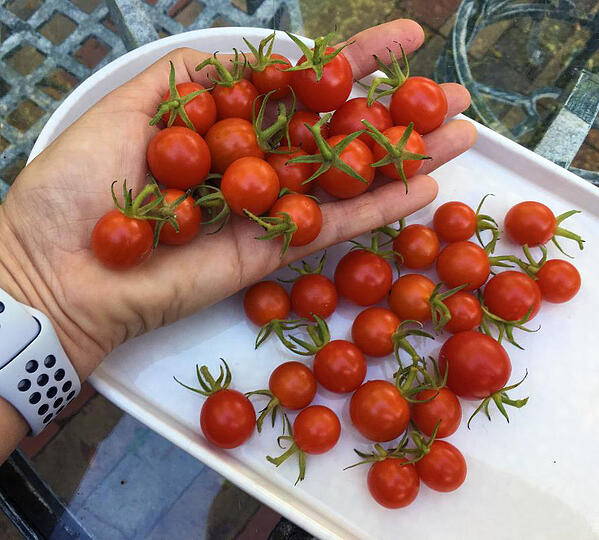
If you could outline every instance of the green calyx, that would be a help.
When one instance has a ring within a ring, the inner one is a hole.
[[[551,240],[558,249],[562,253],[568,257],[573,258],[572,256],[565,252],[557,240],[557,237],[563,237],[574,241],[577,243],[580,250],[584,250],[584,244],[585,240],[579,235],[560,226],[563,221],[569,217],[582,212],[578,210],[571,210],[556,217],[556,227]]]
[[[176,377],[173,377],[178,384],[189,390],[207,397],[217,392],[228,388],[232,380],[231,372],[226,362],[223,358],[220,358],[222,364],[219,368],[219,376],[215,379],[211,374],[207,366],[198,366],[196,363],[196,374],[198,382],[200,388],[194,388],[187,385],[178,380]]]
[[[426,160],[432,158],[426,155],[410,152],[405,149],[410,136],[412,134],[414,126],[413,121],[409,124],[398,142],[394,144],[381,132],[367,120],[362,120],[362,123],[366,126],[368,135],[376,142],[385,149],[387,153],[382,159],[372,164],[371,167],[381,167],[386,165],[393,164],[405,186],[406,193],[408,193],[408,184],[403,165],[405,160]]]
[[[362,452],[356,449],[354,451],[360,459],[358,462],[344,468],[343,470],[347,470],[364,464],[371,464],[385,460],[389,458],[400,458],[404,457],[404,452],[409,442],[408,434],[406,432],[396,447],[388,448],[386,449],[379,443],[374,444],[372,452]]]
[[[153,126],[158,124],[162,118],[164,114],[170,114],[167,123],[167,127],[171,127],[178,115],[182,119],[186,126],[191,130],[196,131],[195,127],[189,118],[185,109],[185,105],[199,95],[209,90],[205,89],[195,91],[182,97],[178,92],[175,81],[175,69],[172,61],[170,61],[169,86],[169,97],[164,101],[158,105],[156,113],[149,123]]]
[[[322,274],[326,260],[327,255],[325,251],[316,266],[311,265],[305,261],[302,261],[302,267],[288,265],[289,268],[297,273],[295,277],[286,280],[280,279],[278,280],[285,283],[294,282],[301,277],[307,275]]]
[[[277,90],[272,90],[264,95],[258,113],[255,115],[255,102],[252,111],[254,129],[259,147],[266,153],[271,152],[276,149],[279,144],[284,137],[287,139],[288,146],[291,146],[289,139],[288,126],[291,118],[295,112],[295,106],[296,100],[295,95],[292,91],[292,102],[289,112],[284,102],[279,102],[277,106],[278,107],[277,116],[274,122],[266,128],[263,127],[265,114],[268,101],[270,97]]]
[[[429,299],[429,302],[431,310],[431,318],[435,331],[440,332],[443,328],[451,319],[451,314],[444,302],[444,300],[461,290],[467,285],[465,284],[461,285],[442,293],[440,291],[442,284],[437,284],[432,293]]]
[[[261,328],[258,334],[255,347],[257,348],[273,333],[278,337],[280,341],[287,349],[296,354],[303,356],[313,356],[330,341],[330,332],[327,323],[317,315],[313,315],[313,321],[308,319],[286,320],[280,320],[276,319],[268,323]],[[285,332],[287,332],[301,328],[307,333],[310,342]]]
[[[163,203],[160,207],[159,212],[163,215],[165,219],[158,222],[154,230],[154,248],[156,248],[159,242],[160,233],[164,225],[168,222],[178,234],[179,230],[179,226],[176,217],[176,209],[189,195],[188,191],[170,203]]]
[[[311,49],[298,37],[286,31],[287,36],[299,47],[306,60],[301,64],[287,69],[286,71],[297,71],[301,70],[312,69],[316,76],[317,82],[322,78],[324,66],[339,54],[350,43],[347,43],[331,52],[327,52],[327,48],[330,47],[330,43],[334,36],[334,32],[318,38],[314,42],[314,47]]]
[[[150,220],[159,222],[168,221],[178,230],[178,225],[174,217],[174,213],[169,209],[170,207],[164,204],[164,198],[156,182],[153,181],[145,185],[138,195],[133,198],[133,190],[127,188],[126,180],[124,180],[122,187],[123,204],[120,204],[115,194],[114,187],[117,181],[114,181],[111,185],[111,194],[115,208],[130,218],[142,220]]]
[[[496,340],[500,343],[505,339],[510,343],[519,349],[524,350],[522,346],[516,342],[513,333],[515,329],[530,333],[538,332],[540,326],[535,329],[530,329],[524,325],[529,321],[532,311],[532,306],[528,311],[526,315],[519,320],[515,321],[508,321],[497,316],[490,312],[488,308],[484,304],[482,298],[479,298],[483,315],[480,327],[483,333],[491,337],[494,337],[490,327],[493,326],[497,329],[498,333]]]
[[[547,261],[547,254],[548,256],[547,248],[543,245],[538,246],[541,251],[541,257],[537,262],[534,258],[531,252],[529,247],[525,244],[522,248],[524,254],[527,260],[524,261],[519,258],[517,263],[523,271],[529,275],[532,279],[537,279],[536,275],[538,272]]]
[[[270,391],[265,389],[266,390],[259,390],[246,393],[245,395],[249,398],[253,396],[265,396],[269,398],[267,405],[263,409],[259,411],[256,423],[258,432],[260,433],[265,419],[270,415],[273,429],[276,423],[276,420],[280,411],[280,401]]]
[[[476,210],[476,217],[477,223],[476,232],[476,236],[479,243],[488,254],[493,254],[497,243],[500,238],[499,228],[497,223],[494,218],[485,214],[481,214],[481,209],[483,204],[487,197],[495,195],[493,194],[486,194],[480,202]],[[490,231],[492,236],[490,241],[485,244],[481,237],[481,233],[484,231]]]
[[[390,242],[386,242],[380,243],[380,234],[390,234],[384,229],[388,229],[385,226],[371,231],[370,241],[370,245],[366,245],[350,239],[352,246],[351,250],[361,249],[360,250],[368,251],[385,259],[390,259],[394,257],[399,257],[399,254],[393,250],[384,250],[380,248]]]
[[[217,73],[217,78],[209,77],[209,80],[216,85],[228,87],[232,87],[242,79],[247,65],[247,58],[241,53],[243,57],[243,61],[239,61],[239,52],[237,49],[233,49],[234,53],[234,59],[230,61],[232,65],[232,69],[230,71],[216,58],[217,52],[212,56],[206,59],[197,66],[196,65],[195,71],[199,71],[210,65],[214,67]]]
[[[261,40],[257,48],[245,38],[242,39],[248,47],[253,56],[254,61],[247,64],[254,71],[261,72],[269,66],[279,64],[287,64],[284,60],[272,58],[272,51],[277,33],[274,32]]]
[[[426,362],[424,358],[418,357],[409,367],[401,368],[394,374],[395,385],[407,402],[414,403],[426,403],[434,399],[437,394],[425,399],[421,400],[411,397],[424,390],[436,389],[431,382],[431,378],[426,371]]]
[[[413,345],[408,341],[408,337],[413,336],[418,336],[432,339],[436,339],[431,334],[422,330],[423,325],[419,322],[414,320],[405,320],[400,323],[391,338],[393,343],[395,357],[401,369],[403,369],[403,364],[401,360],[399,352],[403,350],[409,355],[413,365],[417,365],[422,362],[422,358],[417,352]],[[413,324],[419,326],[416,328],[409,328],[406,326]]]
[[[509,417],[505,405],[520,409],[527,404],[529,397],[516,400],[509,398],[507,392],[516,388],[525,380],[528,374],[527,370],[524,376],[519,382],[512,385],[507,386],[484,399],[470,417],[467,423],[468,430],[470,428],[470,424],[472,420],[479,412],[483,411],[490,422],[491,418],[489,408],[493,402],[509,424]]]
[[[192,195],[195,200],[195,205],[200,206],[207,215],[208,219],[202,222],[203,225],[219,224],[218,228],[214,231],[207,234],[214,234],[220,231],[226,224],[230,218],[230,208],[221,191],[218,187],[205,183],[193,188]],[[220,178],[220,175],[214,174],[208,178]]]
[[[297,230],[297,226],[288,213],[282,212],[276,216],[270,217],[261,217],[257,216],[245,208],[244,211],[245,215],[266,230],[265,234],[256,238],[260,240],[271,240],[280,237],[284,238],[280,254],[281,259],[286,253],[290,245],[293,235]]]
[[[389,48],[390,65],[386,65],[375,55],[373,55],[378,69],[384,73],[385,77],[377,77],[373,79],[368,92],[368,105],[370,105],[376,100],[384,96],[393,94],[405,81],[409,76],[410,71],[408,61],[404,49],[400,45],[404,67],[402,68],[395,54]],[[385,85],[391,87],[385,90],[379,90],[380,85]]]
[[[291,425],[286,415],[283,415],[286,428],[290,435],[282,435],[278,437],[277,442],[280,448],[284,450],[284,453],[277,457],[268,456],[266,457],[267,461],[278,467],[293,455],[298,455],[298,464],[299,472],[296,480],[295,485],[305,478],[306,464],[306,454],[298,447],[293,438]],[[283,446],[283,442],[291,443],[287,449]]]
[[[332,116],[332,113],[326,113],[318,122],[313,125],[306,123],[304,125],[311,133],[316,143],[319,153],[313,155],[299,156],[291,159],[288,163],[320,163],[319,167],[313,175],[303,182],[305,184],[314,180],[327,171],[332,167],[337,168],[351,177],[363,183],[368,183],[360,174],[342,160],[340,156],[343,151],[356,139],[365,131],[363,130],[357,131],[346,136],[333,147],[321,136],[320,128],[329,121]]]

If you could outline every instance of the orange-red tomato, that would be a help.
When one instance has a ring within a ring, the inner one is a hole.
[[[209,148],[212,159],[212,170],[217,173],[223,174],[228,166],[241,157],[252,156],[260,158],[264,157],[264,153],[259,147],[255,131],[253,126],[249,121],[239,118],[228,118],[217,122],[210,128],[206,134],[206,142]]]
[[[244,298],[244,309],[247,317],[256,325],[262,326],[275,319],[286,319],[290,310],[290,301],[289,296],[283,287],[277,283],[272,281],[263,281],[253,285],[247,289]]]

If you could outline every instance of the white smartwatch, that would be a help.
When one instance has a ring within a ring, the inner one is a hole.
[[[0,288],[0,397],[13,405],[30,426],[30,435],[37,435],[80,392],[81,384],[77,374],[64,351],[49,319],[41,312],[18,302]]]

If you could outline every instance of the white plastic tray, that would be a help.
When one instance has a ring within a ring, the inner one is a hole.
[[[263,456],[277,453],[275,434],[267,429],[240,449],[225,452],[208,445],[199,432],[199,411],[203,399],[172,382],[173,374],[192,385],[195,362],[217,366],[219,356],[227,359],[233,371],[235,387],[243,391],[265,387],[272,368],[292,356],[272,340],[255,353],[253,347],[256,329],[244,319],[239,294],[197,315],[134,340],[117,349],[92,376],[93,385],[114,403],[305,529],[322,538],[389,538],[410,537],[471,539],[562,538],[599,538],[599,485],[595,466],[599,450],[599,339],[597,311],[599,304],[597,232],[599,228],[599,191],[576,176],[478,124],[479,139],[474,149],[432,174],[441,185],[436,205],[455,198],[475,206],[484,193],[493,193],[484,210],[500,220],[512,203],[534,198],[550,205],[556,214],[576,207],[584,212],[567,223],[589,240],[583,253],[576,252],[575,263],[582,276],[582,290],[572,302],[562,305],[544,304],[535,321],[543,325],[539,333],[520,336],[525,352],[506,345],[513,363],[513,381],[529,368],[529,378],[514,395],[532,397],[525,409],[513,411],[509,425],[496,413],[491,424],[480,416],[469,431],[463,426],[450,440],[463,451],[469,465],[468,480],[458,492],[440,495],[423,486],[416,502],[406,509],[391,511],[378,506],[369,496],[365,483],[367,467],[340,470],[356,460],[351,448],[368,449],[367,443],[350,426],[346,397],[319,391],[316,401],[331,406],[340,414],[344,431],[337,447],[327,455],[309,458],[306,481],[295,487],[296,465],[293,459],[276,470]],[[243,47],[241,35],[255,41],[266,35],[268,30],[244,28],[221,28],[190,32],[159,40],[126,54],[87,79],[58,108],[39,137],[29,159],[41,152],[59,133],[101,97],[177,46],[187,46],[210,51]],[[333,337],[348,338],[352,318],[360,311],[343,302],[330,321]],[[389,376],[393,369],[392,359],[370,362],[368,377]],[[297,59],[298,54],[285,35],[279,35],[276,50]],[[415,213],[408,222],[429,223],[433,207]],[[337,246],[329,251],[329,272],[348,246]],[[432,344],[419,342],[422,353],[438,353],[442,339]],[[470,416],[474,405],[464,402],[464,418]],[[500,242],[498,254],[515,248]]]

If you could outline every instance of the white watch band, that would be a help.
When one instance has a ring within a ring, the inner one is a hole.
[[[79,393],[81,387],[79,378],[62,347],[50,321],[44,314],[15,300],[0,288],[0,397],[12,404],[26,420],[30,427],[30,435],[37,435]]]

